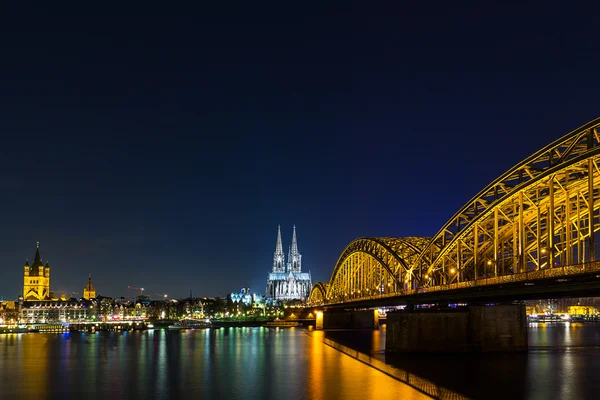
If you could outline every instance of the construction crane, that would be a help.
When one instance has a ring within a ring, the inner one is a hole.
[[[140,296],[144,295],[143,294],[144,289],[145,290],[144,288],[140,288],[129,286],[128,285],[128,289],[139,290],[140,292]]]
[[[160,296],[161,296],[166,300],[168,296],[168,294],[164,293],[155,293],[155,295]]]

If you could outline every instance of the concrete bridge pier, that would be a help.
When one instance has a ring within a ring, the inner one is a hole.
[[[505,352],[526,351],[528,346],[526,313],[524,305],[508,304],[504,305],[486,306],[475,305],[462,309],[447,309],[441,310],[419,309],[387,312],[386,352],[492,352],[496,351]]]
[[[351,311],[332,311],[318,312],[316,320],[316,329],[379,329],[379,314],[377,310],[353,310]]]

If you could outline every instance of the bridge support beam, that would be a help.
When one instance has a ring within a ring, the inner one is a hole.
[[[377,310],[360,310],[358,311],[327,311],[322,314],[322,329],[379,329],[379,314]],[[320,329],[319,324],[317,319],[316,329]]]
[[[443,310],[436,310],[418,309],[411,311],[396,311],[387,313],[386,345],[386,352],[491,352],[498,351],[511,352],[526,351],[528,344],[525,305],[509,305],[481,306],[473,306],[460,310],[451,309]]]

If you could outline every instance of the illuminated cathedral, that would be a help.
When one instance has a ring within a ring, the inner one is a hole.
[[[306,300],[308,297],[312,288],[310,272],[306,273],[301,271],[301,255],[298,250],[295,225],[293,229],[292,243],[288,253],[288,261],[286,266],[280,227],[278,227],[278,231],[276,247],[274,254],[272,271],[268,275],[266,293],[266,298],[279,301],[284,300]]]

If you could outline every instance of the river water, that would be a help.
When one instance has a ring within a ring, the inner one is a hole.
[[[0,399],[47,399],[95,399],[178,399],[182,398],[223,399],[376,399],[394,398],[410,400],[426,399],[425,395],[402,383],[323,344],[318,335],[310,336],[304,329],[223,328],[217,329],[171,332],[162,330],[135,332],[104,332],[92,334],[14,334],[0,335]]]
[[[385,327],[377,331],[340,331],[314,332],[310,335],[303,329],[227,328],[187,331],[106,332],[91,334],[14,334],[0,335],[0,399],[107,398],[155,399],[171,398],[234,399],[423,399],[427,397],[414,389],[322,343],[323,336],[381,360],[414,377],[473,399],[600,399],[600,324],[574,324],[529,324],[530,352],[519,354],[386,356],[383,350],[385,346]]]
[[[530,323],[528,330],[529,348],[528,353],[510,354],[451,355],[385,355],[385,327],[377,331],[362,331],[348,335],[343,332],[326,332],[326,337],[370,355],[413,375],[427,380],[439,386],[474,399],[571,399],[575,400],[600,399],[600,324],[590,323]]]

